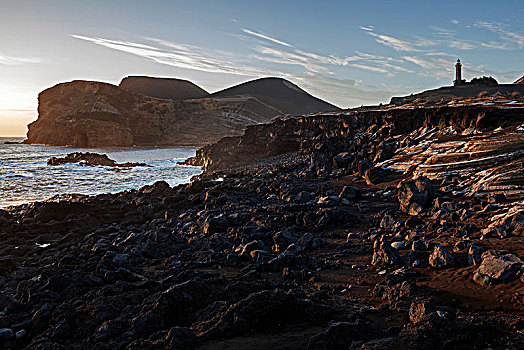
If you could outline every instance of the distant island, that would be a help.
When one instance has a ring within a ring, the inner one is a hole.
[[[221,137],[242,135],[246,126],[268,122],[277,115],[302,114],[339,110],[339,108],[311,95],[287,80],[278,78],[263,78],[242,84],[211,94],[191,82],[177,79],[131,76],[123,79],[119,86],[100,82],[78,80],[60,84],[45,90],[39,94],[38,119],[29,125],[26,143],[31,144],[64,145],[79,147],[138,146],[200,146],[218,141]]]

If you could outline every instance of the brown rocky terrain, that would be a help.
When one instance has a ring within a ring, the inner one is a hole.
[[[133,191],[95,196],[63,196],[0,211],[0,287],[0,342],[5,348],[52,349],[86,348],[107,349],[451,349],[521,349],[524,342],[524,152],[524,99],[492,98],[487,106],[483,99],[438,106],[394,105],[304,116],[279,118],[268,124],[249,126],[243,136],[229,137],[200,150],[189,163],[202,165],[206,171],[188,184],[171,187],[162,182]]]
[[[208,97],[209,93],[193,83],[185,80],[170,78],[162,78],[142,76],[130,76],[123,78],[119,85],[120,88],[151,97],[163,99],[182,100]]]
[[[306,93],[285,80],[275,78],[245,83],[238,91],[244,92],[236,95],[226,92],[201,98],[196,98],[183,100],[159,99],[140,94],[109,84],[97,82],[77,81],[59,84],[42,92],[39,96],[38,119],[29,125],[26,143],[32,143],[54,145],[70,145],[78,147],[92,147],[150,145],[203,145],[214,142],[225,136],[241,135],[246,126],[270,121],[273,117],[280,115],[322,111],[337,108]],[[147,79],[148,84],[140,85],[147,90],[159,83],[160,90],[167,84],[172,87],[173,81],[165,82],[161,79]],[[177,96],[192,94],[197,86],[188,86],[177,81]],[[144,80],[131,78],[124,83],[127,88],[134,87],[139,92],[138,85]],[[283,101],[273,96],[283,96],[287,101]],[[174,94],[173,90],[166,89],[166,94]]]

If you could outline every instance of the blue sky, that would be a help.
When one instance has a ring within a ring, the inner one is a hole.
[[[476,76],[492,75],[502,83],[510,83],[524,75],[524,1],[502,1],[305,1],[226,1],[214,0],[170,1],[98,0],[84,1],[49,0],[45,1],[0,0],[0,136],[25,135],[27,123],[36,118],[38,92],[57,83],[74,79],[97,80],[118,84],[121,78],[133,74],[174,77],[191,80],[210,92],[263,76],[279,76],[289,79],[311,93],[343,108],[389,101],[390,97],[451,84],[453,77],[453,64],[459,56],[464,64],[464,78],[470,79]]]

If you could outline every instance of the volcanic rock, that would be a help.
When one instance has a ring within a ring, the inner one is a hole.
[[[391,247],[391,245],[384,239],[380,239],[374,242],[374,248],[373,246],[374,252],[373,257],[371,262],[373,266],[390,265],[397,265],[401,264],[401,260],[400,256],[395,248]]]
[[[5,348],[23,349],[97,348],[102,349],[139,348],[307,348],[347,348],[412,349],[519,348],[523,342],[521,277],[522,264],[521,225],[524,157],[523,148],[524,100],[498,96],[487,107],[481,98],[476,104],[423,107],[383,106],[276,119],[270,123],[249,126],[243,136],[229,137],[201,149],[192,161],[207,169],[190,183],[172,187],[164,182],[120,193],[73,197],[6,208],[0,215],[0,327],[25,332],[25,336],[12,338]],[[361,175],[375,167],[396,175],[379,184],[367,184]],[[491,238],[481,241],[483,229],[505,225],[508,235],[505,239]],[[437,266],[450,264],[449,254],[438,246],[454,247],[454,268],[437,270],[430,266],[430,256]],[[332,159],[346,151],[355,159],[336,170]],[[495,288],[480,286],[470,279],[473,268],[479,281],[509,283]],[[503,192],[505,200],[485,211],[488,198],[493,198]],[[414,203],[424,209],[415,216],[408,215]],[[382,149],[395,151],[376,158]],[[389,243],[409,248],[396,251]],[[507,250],[482,252],[487,247]],[[466,258],[479,267],[466,265]]]
[[[455,262],[453,256],[450,252],[440,245],[435,245],[434,249],[429,258],[429,264],[435,268],[450,267],[455,265]]]
[[[499,283],[502,283],[514,278],[524,263],[523,261],[513,254],[495,255],[488,254],[488,255],[484,257],[479,267],[475,272],[473,277],[474,281],[484,286],[488,286]],[[484,255],[488,253],[487,251]]]
[[[47,160],[47,165],[54,166],[71,163],[79,163],[80,165],[95,166],[125,167],[129,167],[146,166],[146,163],[117,163],[104,154],[100,154],[87,152],[84,153],[80,152],[77,152],[68,154],[64,157],[52,157]]]
[[[420,211],[412,208],[411,207],[412,204],[416,204],[422,208],[430,202],[433,191],[432,183],[425,177],[418,177],[417,179],[408,181],[401,184],[398,193],[398,198],[400,205],[401,210],[405,212],[413,211],[418,212]]]

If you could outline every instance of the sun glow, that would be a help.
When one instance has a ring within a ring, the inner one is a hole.
[[[0,137],[21,137],[26,135],[27,129],[27,124],[36,119],[37,100],[33,91],[14,87],[9,87],[4,85],[0,85]]]

